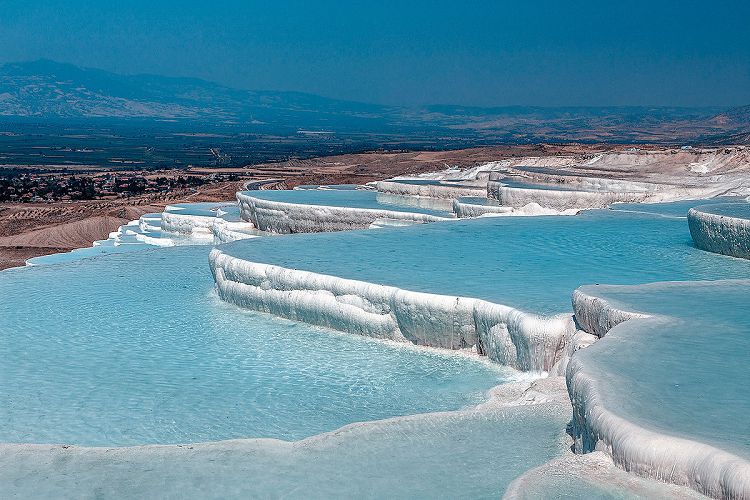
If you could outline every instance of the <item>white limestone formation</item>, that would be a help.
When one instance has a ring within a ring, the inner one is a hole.
[[[451,199],[463,196],[477,196],[481,197],[485,196],[486,192],[484,185],[474,186],[470,185],[462,186],[451,184],[447,185],[439,184],[412,184],[400,182],[388,181],[378,181],[376,185],[377,190],[382,193],[405,196],[415,196],[447,199]]]
[[[161,225],[162,213],[148,213],[150,214],[145,214],[140,217],[138,222],[139,226],[142,231],[161,231]]]
[[[212,230],[215,216],[208,216],[184,214],[177,212],[166,211],[162,213],[161,224],[161,230],[178,234],[189,235],[196,238],[203,238],[208,239],[213,238]]]
[[[489,181],[487,187],[487,196],[502,205],[515,208],[521,208],[534,203],[542,207],[560,212],[568,210],[579,210],[597,208],[604,208],[614,203],[623,202],[645,202],[649,197],[649,193],[639,192],[581,191],[508,187],[497,181]]]
[[[600,338],[604,336],[612,328],[625,321],[633,319],[640,319],[649,317],[648,315],[636,312],[623,310],[613,305],[608,301],[595,296],[589,295],[578,289],[573,292],[572,302],[576,323],[585,331]]]
[[[733,454],[710,445],[646,429],[623,418],[604,404],[601,385],[597,375],[591,372],[579,356],[573,356],[569,362],[566,376],[569,394],[573,407],[572,431],[575,439],[575,451],[579,453],[602,451],[607,453],[619,467],[642,476],[689,487],[710,497],[732,499],[750,499],[750,462]],[[622,322],[638,322],[641,328],[651,326],[655,331],[669,327],[668,319],[623,310],[601,298],[593,296],[579,289],[572,298],[577,322],[601,338]]]
[[[736,204],[708,205],[691,208],[688,213],[688,222],[691,236],[696,246],[701,249],[712,252],[741,258],[750,259],[750,218],[743,216],[736,216],[722,215],[711,213],[712,209],[717,207],[730,208],[724,213],[731,213],[732,207],[737,207],[737,213],[750,214],[747,203],[738,203]]]
[[[496,204],[490,204],[472,203],[460,198],[453,200],[453,212],[460,218],[469,218],[478,217],[490,214],[496,214],[507,215],[513,213],[513,208]]]
[[[496,362],[527,371],[548,372],[569,352],[568,345],[577,331],[569,314],[544,317],[474,298],[449,296],[418,292],[249,261],[234,257],[219,249],[214,249],[208,257],[220,297],[239,306],[346,332],[440,348],[455,349],[475,348]]]
[[[262,232],[255,229],[251,223],[246,222],[228,221],[221,218],[217,218],[213,221],[212,232],[215,244],[221,244],[246,239],[256,238],[261,236]]]
[[[247,193],[238,193],[237,197],[240,207],[242,219],[251,223],[257,228],[263,231],[282,234],[337,231],[357,229],[365,229],[378,219],[391,219],[418,222],[422,223],[446,220],[446,218],[414,212],[404,212],[388,210],[301,204],[272,201],[254,197]]]

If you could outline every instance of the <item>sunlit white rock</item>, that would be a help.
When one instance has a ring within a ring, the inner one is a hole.
[[[478,299],[415,292],[392,287],[243,260],[214,249],[209,259],[220,296],[225,300],[240,306],[295,320],[357,334],[450,349],[464,349],[476,346],[479,352],[500,363],[526,371],[548,372],[569,352],[568,345],[577,331],[569,314],[545,317]]]
[[[240,207],[242,219],[251,223],[259,230],[282,234],[338,231],[356,229],[366,229],[378,219],[389,219],[409,221],[422,223],[445,220],[445,218],[421,213],[375,209],[302,204],[273,201],[254,197],[246,193],[237,193],[237,197]]]

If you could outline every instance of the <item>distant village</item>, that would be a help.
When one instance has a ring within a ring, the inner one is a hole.
[[[26,173],[0,176],[0,202],[38,203],[49,202],[124,198],[152,193],[165,193],[176,189],[193,188],[207,184],[224,181],[236,181],[239,177],[235,174],[214,174],[203,176],[187,175],[163,176],[145,175],[141,173],[125,173],[120,172],[95,175],[58,175]]]

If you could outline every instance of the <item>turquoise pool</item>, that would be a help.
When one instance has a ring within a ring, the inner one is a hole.
[[[715,215],[740,218],[741,219],[750,219],[750,203],[744,202],[716,204],[713,203],[697,207],[699,211]]]
[[[373,231],[295,235],[285,238],[283,246],[266,238],[234,243],[221,247],[225,253],[244,259],[392,286],[415,291],[481,298],[532,312],[553,313],[570,311],[571,292],[581,285],[594,283],[631,284],[668,280],[701,280],[750,277],[750,262],[709,253],[694,248],[685,219],[650,214],[596,209],[576,216],[504,217],[452,221],[406,228],[389,228]]]
[[[603,403],[610,411],[646,429],[705,442],[750,460],[750,400],[747,396],[747,355],[750,351],[750,280],[731,280],[708,283],[660,283],[637,286],[589,286],[582,289],[588,294],[606,299],[621,309],[641,312],[666,318],[658,322],[627,322],[614,329],[600,341],[576,354],[583,361],[586,371],[596,378]]]
[[[209,441],[244,437],[304,438],[354,422],[442,410],[454,410],[483,401],[487,389],[516,375],[472,357],[400,346],[332,332],[234,308],[216,298],[207,261],[208,247],[176,247],[119,254],[61,264],[13,269],[0,272],[0,346],[0,422],[0,443],[66,443],[108,446]]]
[[[141,499],[155,496],[173,498],[290,498],[294,499],[365,498],[499,498],[512,480],[530,468],[540,465],[561,453],[564,429],[569,416],[567,412],[551,405],[519,406],[489,411],[419,416],[350,427],[337,432],[293,443],[263,440],[177,447],[148,447],[131,449],[51,450],[24,449],[0,456],[0,489],[9,496],[47,498],[98,496]]]
[[[743,199],[739,197],[719,197],[708,200],[687,200],[675,202],[646,204],[642,203],[616,203],[610,206],[611,210],[649,213],[659,215],[675,217],[687,218],[687,213],[690,208],[707,204],[713,205],[719,203],[737,203]]]
[[[288,203],[300,204],[387,210],[421,213],[445,217],[454,217],[450,207],[446,204],[445,209],[436,209],[427,203],[418,203],[419,198],[380,193],[371,190],[339,189],[303,189],[301,190],[274,190],[252,191],[242,192],[248,196],[265,200]]]

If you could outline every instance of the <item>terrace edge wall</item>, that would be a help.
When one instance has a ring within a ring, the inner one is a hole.
[[[374,222],[379,219],[390,219],[424,223],[446,220],[446,218],[415,212],[408,212],[374,209],[301,204],[272,201],[254,197],[240,192],[237,196],[242,219],[252,223],[257,229],[280,234],[320,232],[328,232],[359,229],[367,229]]]
[[[691,236],[696,246],[703,250],[739,258],[750,259],[750,219],[712,214],[701,210],[701,206],[688,210],[688,223]]]
[[[412,184],[390,181],[379,181],[375,184],[378,192],[396,195],[407,196],[415,196],[446,199],[452,199],[463,196],[486,197],[486,191],[484,186],[480,187],[464,186],[455,186],[435,184]]]
[[[572,356],[568,364],[566,378],[569,395],[573,408],[572,430],[575,453],[586,453],[594,451],[605,451],[619,467],[642,476],[691,488],[701,493],[715,498],[742,499],[750,498],[750,462],[718,448],[699,442],[650,431],[628,421],[606,408],[603,402],[597,376],[588,372],[586,365],[580,357]],[[579,289],[574,292],[572,298],[576,322],[590,333],[603,337],[613,328],[622,323],[631,321],[660,323],[660,327],[668,327],[664,319],[635,312],[625,311],[614,306],[604,299],[587,294]]]
[[[239,306],[354,334],[449,349],[474,349],[496,362],[526,371],[559,373],[560,363],[566,364],[569,355],[580,347],[576,343],[580,341],[571,315],[563,314],[551,317],[544,317],[480,299],[424,293],[244,260],[227,254],[222,249],[214,249],[209,256],[209,262],[221,299]]]

